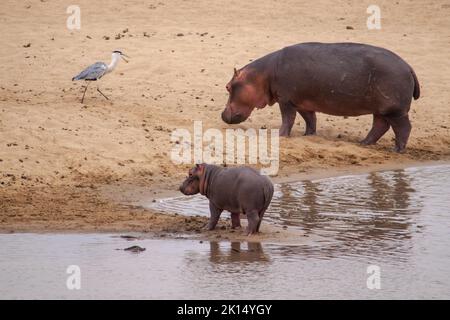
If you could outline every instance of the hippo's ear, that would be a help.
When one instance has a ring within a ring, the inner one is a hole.
[[[238,71],[235,67],[234,69],[234,77],[237,77],[238,75]]]
[[[201,163],[203,164],[196,164],[196,168],[195,169],[196,173],[201,174],[199,175],[203,174],[203,171],[205,167],[205,163]]]

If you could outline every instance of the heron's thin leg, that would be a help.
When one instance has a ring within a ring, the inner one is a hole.
[[[85,87],[85,91],[84,89],[83,95],[81,101],[81,103],[83,103],[85,95],[86,92],[89,84],[89,83],[88,81],[86,86]]]
[[[97,91],[102,95],[108,100],[109,100],[109,98],[101,92],[99,88],[97,86]]]

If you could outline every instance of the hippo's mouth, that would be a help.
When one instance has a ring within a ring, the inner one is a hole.
[[[237,124],[242,122],[246,120],[247,118],[247,117],[239,113],[237,113],[233,114],[225,109],[222,113],[222,115],[221,116],[223,121],[228,124]]]
[[[193,195],[199,192],[195,192],[189,188],[180,187],[179,190],[179,191],[185,195]]]

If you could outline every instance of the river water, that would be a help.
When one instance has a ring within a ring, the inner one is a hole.
[[[63,298],[236,299],[287,299],[330,298],[345,299],[413,298],[450,299],[450,165],[439,165],[291,183],[276,185],[274,198],[263,223],[282,225],[301,230],[303,244],[293,245],[266,242],[262,243],[221,241],[215,242],[181,239],[140,239],[130,242],[116,235],[98,234],[0,234],[0,298]],[[208,215],[207,201],[199,196],[167,199],[151,205],[157,209],[189,215]],[[65,272],[70,265],[79,266],[81,289],[69,290],[66,283],[69,274]],[[120,250],[133,245],[145,247],[145,251],[138,253]]]

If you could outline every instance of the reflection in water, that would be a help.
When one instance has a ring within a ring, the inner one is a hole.
[[[414,216],[420,212],[422,205],[421,201],[410,202],[411,194],[415,191],[411,186],[412,177],[403,170],[399,170],[390,172],[372,173],[362,177],[348,176],[335,179],[325,179],[317,181],[305,181],[289,184],[280,184],[276,198],[272,203],[268,215],[273,223],[297,227],[304,231],[308,235],[321,236],[321,248],[308,248],[310,254],[331,256],[347,254],[352,255],[377,255],[381,252],[390,254],[394,251],[406,253],[410,245],[406,240],[411,237],[410,232],[410,226]]]
[[[229,249],[225,250],[222,248],[220,242],[210,242],[210,261],[214,263],[223,264],[237,262],[266,262],[270,259],[264,254],[262,244],[258,242],[247,242],[247,248],[244,248],[244,243],[238,242],[233,242],[229,243]]]
[[[270,218],[274,217],[273,213],[277,213],[278,215],[275,222],[283,222],[280,224],[297,225],[302,226],[304,230],[308,233],[318,221],[319,216],[319,212],[317,196],[321,190],[318,187],[318,185],[309,181],[304,181],[304,182],[293,184],[283,184],[279,185],[280,195],[272,203],[270,211]],[[297,221],[301,216],[301,220],[297,223],[292,223],[293,221]]]
[[[197,251],[190,251],[184,257],[184,267],[183,272],[191,276],[185,280],[191,283],[186,286],[193,287],[198,287],[199,290],[206,290],[213,284],[219,288],[227,287],[230,294],[236,292],[236,297],[242,294],[240,287],[245,286],[259,286],[253,282],[258,278],[264,276],[272,262],[268,255],[264,252],[262,243],[256,242],[226,242],[210,241],[209,248],[204,255],[199,255]],[[236,276],[240,278],[238,282],[236,277]],[[224,283],[221,287],[220,283]]]

